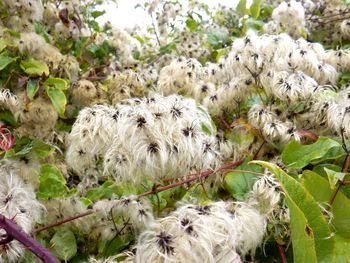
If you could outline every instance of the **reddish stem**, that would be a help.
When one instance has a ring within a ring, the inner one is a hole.
[[[55,258],[51,253],[51,252],[42,246],[39,242],[35,240],[21,229],[20,227],[11,220],[0,214],[0,227],[4,229],[6,231],[8,238],[11,237],[17,240],[21,243],[28,249],[44,262],[47,263],[60,263],[60,261]]]
[[[51,228],[61,225],[66,223],[77,219],[94,213],[94,211],[87,211],[87,212],[70,217],[53,223],[47,225],[37,229],[33,230],[33,233],[34,235],[40,232],[48,229]]]
[[[260,153],[260,152],[266,143],[265,139],[262,144],[260,146],[256,153],[254,154],[253,159],[254,160],[256,160]]]
[[[223,117],[219,117],[220,122],[221,122],[226,129],[230,130],[232,128],[230,126]]]
[[[345,183],[345,177],[344,179],[339,181],[337,187],[334,191],[331,197],[327,207],[326,209],[328,212],[331,208],[340,189]],[[350,164],[350,154],[347,154],[343,165],[342,172],[345,173],[347,172]]]
[[[282,263],[288,263],[287,260],[283,246],[279,244],[276,245],[278,245],[278,249],[281,260]]]
[[[153,194],[170,189],[179,186],[190,183],[199,179],[205,178],[217,172],[223,171],[232,168],[236,167],[243,163],[243,160],[240,160],[233,163],[227,164],[224,165],[215,170],[208,170],[200,173],[196,175],[182,181],[178,182],[168,185],[160,187],[155,188],[138,195],[140,197],[141,197]]]

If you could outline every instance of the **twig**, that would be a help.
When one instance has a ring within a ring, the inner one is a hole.
[[[344,134],[344,128],[342,127],[341,126],[340,133],[342,141],[342,147],[346,153],[346,156],[343,163],[342,168],[342,172],[345,173],[347,172],[350,164],[350,152],[346,144]],[[345,180],[345,176],[342,180],[339,180],[337,187],[334,191],[328,203],[328,207],[325,209],[328,211],[330,210],[340,189],[344,184]],[[345,113],[342,120],[342,124],[343,124],[345,116]]]
[[[138,195],[138,197],[141,197],[153,194],[170,189],[179,186],[190,183],[199,179],[202,179],[207,177],[217,172],[223,171],[232,168],[236,167],[243,163],[243,160],[240,160],[233,163],[223,165],[215,170],[208,170],[200,173],[182,181],[178,182],[165,186],[155,188]]]
[[[17,240],[21,243],[34,254],[44,262],[47,263],[60,263],[60,261],[55,258],[51,253],[51,252],[42,246],[41,244],[26,233],[16,224],[11,220],[0,214],[0,227],[4,229],[6,231],[7,235]]]
[[[8,78],[7,79],[3,85],[2,87],[4,90],[7,86],[12,77],[13,72],[11,71]]]
[[[328,211],[330,210],[340,189],[344,184],[345,186],[345,177],[344,179],[339,181],[337,187],[334,191],[328,203],[328,205],[326,209]],[[346,172],[348,170],[350,163],[350,153],[348,153],[344,161],[342,172]]]
[[[264,145],[266,144],[266,143],[265,139],[262,144],[260,146],[255,154],[254,153],[253,160],[255,160],[257,158]]]
[[[152,26],[156,37],[156,41],[157,41],[159,48],[161,45],[160,40],[155,26],[154,21],[153,15],[151,11],[150,13]]]
[[[277,243],[278,247],[278,249],[281,260],[282,263],[288,263],[287,260],[283,246]]]
[[[242,119],[240,118],[236,118],[238,119],[233,120],[231,124],[229,125],[231,129],[232,128],[233,128],[237,125],[241,123]]]
[[[230,130],[232,128],[230,126],[223,117],[219,117],[219,121],[223,124],[226,129]]]
[[[77,219],[94,213],[95,212],[91,210],[86,212],[85,212],[81,214],[70,217],[56,222],[52,223],[40,228],[33,230],[33,233],[34,235],[40,232],[48,229],[51,228],[61,225],[66,223]]]
[[[322,16],[322,19],[332,18],[336,16],[346,15],[346,14],[350,13],[350,10],[346,10],[342,11],[338,13],[326,16]],[[310,20],[312,20],[310,21],[314,20],[313,16],[307,19]],[[320,17],[318,16],[314,19],[318,20]]]
[[[350,17],[340,17],[342,18],[333,19],[335,20],[330,20],[322,22],[320,22],[320,24],[315,27],[318,28],[319,28],[323,26],[327,23],[330,23],[328,24],[335,22],[342,21],[350,18]]]

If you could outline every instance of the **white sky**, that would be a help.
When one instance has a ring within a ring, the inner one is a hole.
[[[151,21],[150,20],[150,16],[141,8],[133,9],[139,3],[144,3],[146,0],[118,0],[118,7],[114,4],[106,4],[102,7],[106,12],[106,14],[97,20],[102,23],[108,21],[109,21],[115,26],[123,28],[127,27],[131,28],[135,25],[141,25],[146,24],[150,25]],[[219,3],[223,5],[230,6],[234,6],[239,0],[200,0],[198,1],[206,3],[211,7],[218,5]]]

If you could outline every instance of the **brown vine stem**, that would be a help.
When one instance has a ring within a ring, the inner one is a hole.
[[[141,197],[153,194],[170,189],[176,187],[186,184],[190,183],[197,180],[206,178],[211,175],[217,172],[223,171],[228,169],[236,167],[243,163],[243,160],[240,160],[233,163],[227,164],[221,166],[215,170],[208,170],[200,173],[196,175],[182,181],[178,182],[168,185],[160,187],[155,188],[138,195],[138,197]]]
[[[345,183],[345,177],[342,181],[341,179],[338,184],[331,197],[327,207],[326,209],[328,212],[331,208],[340,189]],[[348,170],[350,163],[350,153],[347,153],[346,158],[345,158],[342,170],[342,172],[346,173]]]
[[[322,16],[322,19],[332,18],[336,16],[346,15],[346,14],[350,13],[350,10],[343,10],[345,11],[341,11],[338,13],[326,16]],[[321,18],[318,16],[314,18],[313,16],[309,18],[308,19],[308,20],[317,19]]]
[[[230,125],[229,125],[223,117],[219,117],[219,120],[223,125],[226,129],[231,129]]]
[[[94,213],[95,212],[91,210],[84,213],[73,216],[59,221],[52,223],[37,229],[33,230],[33,235],[34,235],[40,232],[48,229],[51,228],[64,224],[69,222],[80,218],[85,216],[90,215]]]
[[[60,263],[60,261],[53,256],[50,251],[43,247],[41,244],[26,233],[16,224],[11,220],[0,214],[0,227],[6,231],[7,237],[4,239],[11,241],[11,238],[16,239],[34,254],[44,262],[47,263]]]
[[[254,155],[252,160],[256,160],[262,149],[266,143],[265,139],[262,144],[260,146],[257,151]]]
[[[340,130],[340,134],[342,142],[342,146],[346,154],[346,156],[344,160],[342,168],[342,172],[345,173],[347,172],[350,164],[350,152],[348,148],[346,143],[344,134],[345,128],[343,127]],[[340,189],[344,184],[345,180],[345,176],[342,180],[339,180],[338,184],[331,197],[328,203],[328,207],[325,209],[329,212],[331,208]],[[345,116],[345,113],[342,120],[342,124],[343,126]]]
[[[318,25],[317,24],[316,28],[320,28],[326,24],[327,23],[329,24],[335,22],[342,21],[350,18],[348,17],[340,17],[342,18],[333,19],[335,20],[330,20],[322,22]]]
[[[160,40],[158,35],[154,21],[153,13],[151,10],[150,15],[151,19],[152,27],[153,28],[157,43],[160,48],[161,45]]]
[[[288,263],[287,260],[284,249],[282,245],[277,243],[278,247],[278,249],[281,260],[282,263]]]
[[[226,164],[221,166],[215,170],[209,170],[195,174],[194,174],[190,177],[188,179],[164,186],[155,188],[152,189],[143,193],[139,194],[139,197],[141,197],[153,194],[173,188],[186,184],[187,184],[200,179],[204,179],[213,174],[217,172],[223,171],[223,172],[235,167],[236,167],[243,163],[244,159],[232,163]]]

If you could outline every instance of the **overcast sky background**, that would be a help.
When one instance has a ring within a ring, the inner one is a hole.
[[[127,27],[131,28],[135,25],[142,25],[146,24],[150,25],[151,22],[150,17],[142,8],[134,8],[138,3],[142,3],[147,2],[144,0],[118,0],[118,7],[114,4],[106,4],[102,7],[106,12],[106,14],[98,19],[99,22],[102,23],[109,21],[115,26],[123,28]],[[238,0],[198,0],[207,4],[211,7],[217,6],[219,3],[227,6],[232,7],[236,4]],[[182,2],[187,1],[183,0]]]

